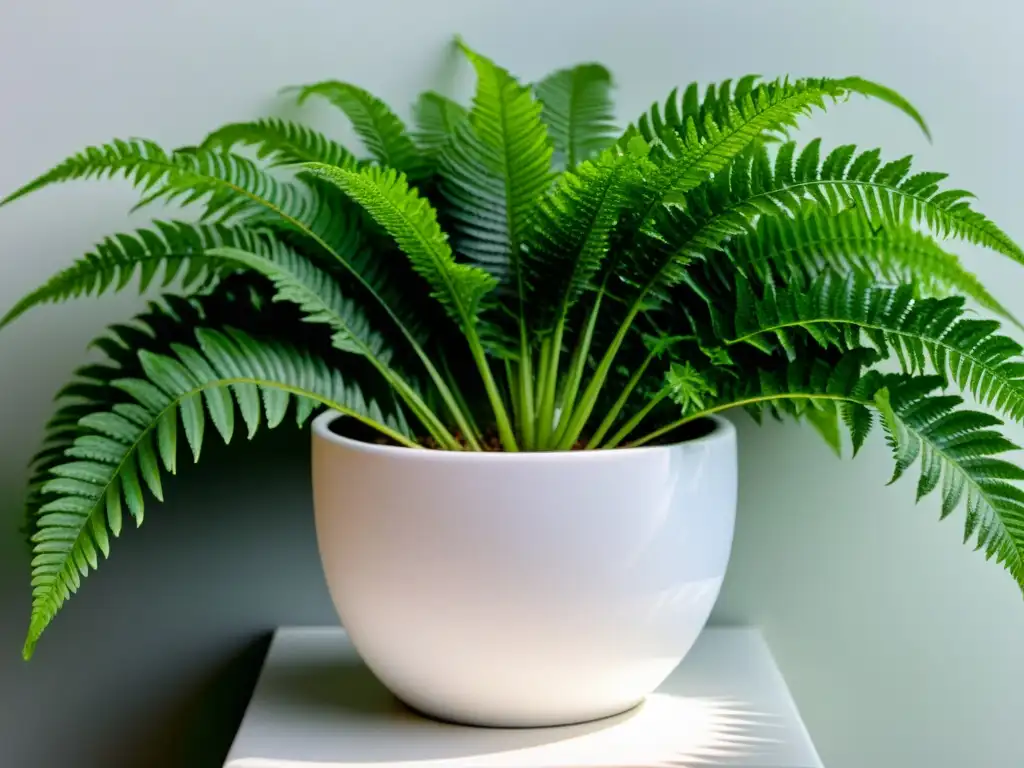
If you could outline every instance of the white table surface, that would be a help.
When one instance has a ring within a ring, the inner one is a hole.
[[[547,729],[488,729],[445,724],[424,718],[403,707],[363,666],[343,631],[336,628],[281,628],[275,633],[259,681],[224,768],[533,768],[647,768],[729,766],[736,768],[821,768],[821,764],[782,677],[759,630],[747,628],[708,628],[675,673],[644,704],[628,713],[594,723]]]

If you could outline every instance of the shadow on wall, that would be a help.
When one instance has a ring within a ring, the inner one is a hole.
[[[183,467],[180,476],[166,486],[167,504],[148,506],[146,523],[138,530],[127,530],[113,546],[111,557],[90,577],[45,635],[31,664],[20,660],[21,641],[28,613],[28,558],[12,531],[18,503],[14,492],[5,493],[11,515],[5,520],[0,565],[0,712],[18,711],[20,717],[0,719],[0,764],[7,768],[49,768],[63,764],[79,768],[204,768],[221,766],[257,676],[271,630],[279,624],[328,624],[336,621],[319,566],[312,513],[307,433],[283,426],[247,442],[239,438],[228,448],[209,440],[199,467]]]

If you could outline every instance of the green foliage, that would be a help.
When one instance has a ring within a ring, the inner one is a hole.
[[[791,217],[760,217],[746,235],[732,239],[728,244],[727,255],[744,274],[755,274],[760,280],[770,273],[783,282],[805,285],[826,270],[841,275],[855,273],[875,277],[892,284],[910,284],[923,296],[963,295],[973,300],[981,307],[1016,322],[1010,314],[976,277],[965,268],[958,257],[947,251],[934,239],[908,223],[876,227],[863,209],[857,208],[833,214],[814,205]]]
[[[433,92],[426,92],[420,95],[415,107],[415,113],[417,128],[414,137],[421,151],[429,160],[434,161],[447,144],[450,138],[468,115],[468,111],[458,103],[440,94]]]
[[[967,511],[963,541],[975,540],[977,548],[1004,565],[1019,583],[1024,579],[1024,492],[1011,481],[1024,480],[1024,471],[1016,465],[996,457],[1019,448],[995,429],[1003,423],[989,414],[955,409],[961,399],[952,395],[924,396],[919,394],[928,379],[919,379],[889,392],[882,390],[875,396],[896,462],[893,482],[918,459],[921,468],[916,492],[919,499],[941,487],[942,517],[949,516],[965,498]]]
[[[880,286],[861,274],[838,280],[825,272],[806,290],[785,290],[768,283],[762,296],[755,296],[744,278],[738,278],[736,316],[731,329],[726,318],[716,318],[715,331],[726,345],[746,343],[771,353],[776,345],[791,361],[803,353],[794,334],[803,331],[820,346],[850,349],[870,345],[884,358],[894,354],[903,370],[910,374],[935,373],[948,378],[961,390],[970,392],[984,405],[989,405],[1017,421],[1024,419],[1024,362],[1021,357],[1022,348],[1016,341],[996,333],[1000,325],[994,321],[964,317],[962,297],[915,300],[910,284],[894,289]],[[723,307],[719,303],[711,311],[718,315]]]
[[[671,93],[663,108],[656,103],[634,126],[629,127],[620,142],[627,142],[636,134],[651,142],[658,142],[663,162],[663,173],[659,187],[663,194],[688,192],[727,166],[735,158],[766,134],[797,126],[797,118],[809,115],[814,108],[824,111],[829,100],[834,102],[853,93],[880,98],[902,110],[915,120],[927,135],[928,130],[922,118],[911,105],[894,91],[861,78],[829,79],[803,79],[791,82],[781,78],[771,82],[758,84],[756,76],[747,76],[738,81],[734,90],[729,79],[718,86],[710,85],[702,101],[697,83],[689,85],[680,97],[677,90]]]
[[[332,331],[332,344],[339,350],[365,355],[385,365],[390,355],[386,342],[372,327],[361,309],[352,302],[344,298],[336,282],[326,273],[319,270],[303,257],[279,243],[273,243],[251,250],[229,247],[215,248],[207,252],[207,257],[246,267],[269,278],[277,290],[274,300],[293,302],[303,312],[305,322],[326,324]]]
[[[530,221],[539,199],[550,183],[552,149],[541,117],[542,105],[533,99],[529,88],[518,84],[508,72],[484,57],[464,48],[477,73],[477,87],[468,121],[461,122],[445,147],[440,160],[440,173],[443,192],[453,224],[457,252],[500,277],[509,277],[517,286],[517,297],[522,298],[519,264]]]
[[[310,171],[335,184],[360,205],[394,238],[416,270],[432,287],[434,296],[443,304],[454,320],[468,329],[474,325],[482,300],[494,286],[494,280],[481,269],[456,262],[437,221],[435,209],[408,184],[404,176],[392,169],[384,170],[372,168],[361,171],[349,171],[330,166],[312,164],[307,167]]]
[[[300,105],[312,96],[321,97],[345,113],[356,132],[373,158],[380,164],[400,171],[412,178],[418,178],[423,168],[422,159],[402,120],[396,116],[385,103],[365,90],[353,85],[337,81],[325,81],[299,87],[297,100]],[[330,159],[310,159],[331,164]]]
[[[300,124],[272,118],[266,118],[253,121],[228,124],[209,134],[200,145],[203,149],[231,152],[237,147],[253,147],[258,159],[267,160],[271,166],[298,164],[306,162],[319,162],[345,167],[355,166],[356,161],[351,152],[342,145],[326,136]]]
[[[926,226],[937,234],[979,244],[1024,263],[1024,253],[999,227],[965,203],[969,194],[961,190],[942,191],[937,184],[946,175],[927,172],[910,174],[910,157],[882,164],[878,149],[858,153],[853,145],[840,146],[820,160],[820,140],[811,141],[797,155],[795,143],[782,144],[773,162],[762,145],[736,158],[726,169],[686,195],[678,206],[664,206],[655,224],[656,238],[649,247],[630,253],[631,280],[642,287],[641,295],[651,288],[671,286],[685,277],[687,265],[720,249],[726,239],[748,234],[751,222],[764,217],[800,217],[810,205],[818,206],[826,215],[840,215],[855,207],[865,212],[875,227]]]
[[[532,329],[539,333],[551,330],[558,321],[566,316],[571,308],[590,285],[609,249],[609,238],[622,210],[630,201],[630,193],[636,182],[636,167],[630,156],[609,154],[594,162],[584,161],[575,171],[560,178],[555,189],[541,200],[533,227],[524,270],[531,285],[531,300],[527,315],[533,318]]]
[[[137,279],[141,292],[172,286],[186,295],[160,297],[137,319],[114,326],[94,342],[105,358],[80,369],[61,393],[30,475],[25,528],[32,541],[34,602],[26,655],[84,576],[96,568],[129,517],[139,523],[152,498],[162,498],[184,442],[197,460],[207,434],[230,437],[281,423],[288,411],[301,424],[321,405],[353,416],[402,446],[475,451],[493,447],[495,434],[503,450],[611,449],[674,439],[677,427],[725,410],[805,421],[838,453],[849,441],[855,454],[878,423],[893,449],[897,479],[918,463],[918,497],[938,492],[943,518],[964,504],[967,539],[1005,566],[1024,589],[1024,472],[1007,460],[1010,444],[996,415],[964,408],[961,395],[1015,423],[1024,422],[1024,359],[1021,346],[974,309],[1013,320],[1006,308],[949,249],[954,239],[1024,262],[1024,252],[940,173],[911,171],[910,157],[883,163],[880,151],[841,146],[825,154],[817,140],[798,146],[787,135],[799,122],[856,94],[891,104],[928,131],[921,116],[898,92],[861,78],[738,80],[674,91],[619,135],[614,128],[610,73],[596,63],[561,69],[531,86],[460,42],[477,81],[471,106],[428,91],[416,102],[412,130],[381,99],[356,86],[331,79],[294,89],[299,102],[321,97],[347,116],[367,153],[358,157],[336,138],[298,123],[270,117],[225,125],[191,146],[169,151],[148,140],[113,141],[73,155],[8,196],[0,206],[63,181],[116,178],[127,182],[140,196],[134,210],[170,204],[194,213],[196,222],[175,215],[108,238],[13,306],[0,327],[37,305],[121,290]]]
[[[683,364],[673,363],[666,375],[666,387],[669,397],[681,408],[683,413],[704,408],[706,396],[715,394],[715,389],[700,372],[695,369],[690,362]]]
[[[225,443],[234,435],[236,407],[250,438],[264,420],[268,429],[281,424],[292,396],[303,399],[296,416],[301,425],[309,416],[312,404],[323,404],[371,424],[390,423],[389,430],[401,436],[401,424],[386,417],[378,404],[365,399],[359,389],[344,381],[339,372],[291,347],[273,343],[261,343],[242,333],[199,329],[195,335],[199,346],[173,345],[173,355],[159,355],[143,351],[138,354],[146,377],[112,380],[111,385],[129,394],[135,401],[86,414],[78,423],[87,430],[65,452],[66,461],[50,469],[51,477],[40,490],[52,499],[41,505],[33,539],[35,555],[32,563],[33,613],[25,654],[30,657],[39,635],[80,582],[109,552],[110,538],[119,536],[126,513],[138,526],[143,520],[146,492],[163,501],[162,474],[176,472],[180,424],[194,459],[198,461],[205,434],[207,415]]]
[[[542,118],[548,129],[554,148],[554,166],[559,169],[572,169],[581,161],[590,158],[614,143],[617,137],[614,120],[614,112],[610,94],[612,86],[611,73],[600,64],[582,64],[572,68],[556,71],[539,82],[534,90],[543,107]]]
[[[207,249],[223,246],[255,247],[261,235],[249,229],[219,225],[194,224],[178,221],[154,221],[151,228],[144,228],[130,234],[119,234],[106,238],[89,253],[24,297],[0,319],[0,327],[6,325],[33,307],[43,303],[55,303],[82,296],[103,293],[109,289],[120,290],[126,287],[137,273],[139,277],[139,291],[146,291],[151,284],[165,287],[177,278],[184,289],[197,288],[210,283],[231,267],[202,258]]]

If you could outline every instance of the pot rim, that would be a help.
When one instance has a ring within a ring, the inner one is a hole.
[[[340,411],[328,410],[315,417],[312,423],[312,431],[315,438],[355,451],[398,459],[465,462],[470,461],[541,462],[557,459],[561,461],[606,461],[625,456],[650,455],[685,447],[735,440],[736,429],[732,422],[716,413],[704,417],[714,422],[714,428],[706,435],[676,443],[664,445],[617,448],[609,450],[535,451],[508,452],[500,451],[458,451],[434,449],[413,449],[405,446],[370,443],[336,434],[330,430],[330,424],[338,418],[352,418]]]

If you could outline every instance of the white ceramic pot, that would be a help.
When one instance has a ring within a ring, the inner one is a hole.
[[[313,430],[313,477],[317,535],[329,590],[344,627],[366,664],[399,699],[427,715],[467,724],[511,727],[568,724],[614,715],[636,705],[665,679],[690,649],[707,620],[724,578],[733,535],[737,487],[735,427],[718,417],[710,434],[675,446],[563,453],[460,453],[374,445],[338,436],[328,426],[339,415],[329,411],[315,419]]]

